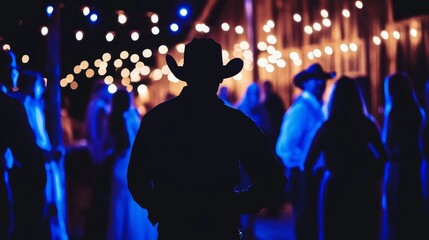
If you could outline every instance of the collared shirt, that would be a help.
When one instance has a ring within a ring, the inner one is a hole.
[[[288,168],[299,167],[302,171],[304,167],[304,162],[310,145],[315,133],[322,123],[326,120],[326,116],[323,110],[323,107],[316,97],[308,92],[304,91],[296,100],[284,115],[279,136],[276,145],[276,153],[281,159],[285,167]]]

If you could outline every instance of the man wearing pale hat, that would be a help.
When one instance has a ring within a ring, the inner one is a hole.
[[[294,225],[297,240],[306,239],[315,239],[317,227],[311,222],[315,219],[308,215],[306,208],[308,201],[313,201],[313,199],[304,199],[305,187],[303,180],[303,174],[304,162],[310,145],[316,131],[321,124],[325,121],[326,117],[322,109],[323,103],[323,95],[326,88],[326,81],[331,78],[335,77],[335,72],[325,72],[319,63],[314,63],[293,77],[293,84],[303,91],[296,99],[284,115],[279,136],[276,145],[276,153],[280,157],[286,172],[289,181],[288,186],[288,194],[292,205]]]
[[[281,166],[263,134],[251,119],[239,111],[225,105],[217,95],[219,84],[226,78],[232,77],[241,71],[243,64],[242,59],[233,59],[223,66],[221,46],[212,39],[194,39],[185,46],[184,66],[178,66],[173,57],[167,54],[166,61],[173,74],[179,79],[187,83],[180,95],[161,104],[149,111],[143,118],[132,150],[128,172],[128,186],[135,200],[149,212],[149,218],[153,224],[158,223],[159,240],[180,239],[223,239],[228,240],[239,239],[239,228],[240,214],[257,212],[279,197],[286,183],[286,179],[281,170]],[[237,191],[234,187],[240,184],[240,163],[252,180],[252,184],[244,191]]]

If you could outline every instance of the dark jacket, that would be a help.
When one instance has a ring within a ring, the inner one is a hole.
[[[159,105],[146,114],[142,120],[138,134],[134,143],[128,171],[128,182],[130,191],[137,202],[149,211],[149,217],[153,223],[159,222],[159,236],[167,239],[236,239],[238,235],[239,216],[243,213],[255,213],[279,197],[286,183],[286,179],[281,170],[280,164],[263,134],[253,121],[239,111],[225,105],[216,95],[210,96],[194,93],[185,87],[179,96]],[[238,192],[233,189],[240,183],[241,166],[249,176],[253,185],[245,191]]]

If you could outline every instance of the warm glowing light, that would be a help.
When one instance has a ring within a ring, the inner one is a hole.
[[[322,24],[327,27],[330,27],[331,25],[331,20],[327,18],[326,18],[322,20]]]
[[[167,77],[168,80],[174,83],[175,83],[179,82],[179,78],[178,80],[173,74],[169,74]]]
[[[154,13],[154,14],[151,15],[151,21],[152,23],[156,23],[160,20],[159,19],[158,15]]]
[[[234,76],[233,75],[233,79],[238,81],[241,80],[242,80],[243,76],[241,72],[240,72]]]
[[[100,59],[96,59],[94,62],[94,66],[96,67],[100,67],[100,63],[103,61]]]
[[[62,87],[66,87],[68,83],[67,82],[65,78],[62,78],[60,81],[60,86]]]
[[[276,62],[276,64],[279,68],[283,68],[286,67],[286,61],[282,59],[278,59]]]
[[[129,52],[124,50],[124,52],[123,50],[120,54],[120,58],[122,59],[125,59],[129,57]]]
[[[299,54],[296,52],[290,52],[289,55],[290,58],[294,61],[300,58]]]
[[[312,27],[307,25],[307,26],[304,27],[304,29],[305,33],[310,34],[314,31],[313,30]]]
[[[107,73],[107,69],[103,68],[99,68],[98,71],[97,71],[100,76],[103,76]]]
[[[161,54],[166,54],[168,51],[168,49],[166,45],[161,45],[160,47],[159,45],[158,52]]]
[[[107,68],[108,64],[107,62],[101,61],[99,65],[100,68]]]
[[[75,81],[74,81],[70,83],[70,87],[72,90],[76,90],[78,87],[78,83]]]
[[[92,69],[87,69],[85,73],[85,74],[87,78],[91,78],[95,75],[95,71]]]
[[[82,70],[79,65],[77,65],[73,68],[73,72],[76,74],[79,74],[81,71]]]
[[[355,5],[358,9],[362,9],[363,7],[363,3],[361,1],[357,1],[356,0]]]
[[[161,68],[161,72],[165,75],[169,75],[167,74],[171,73],[170,68],[166,65],[165,65]]]
[[[230,28],[229,24],[227,23],[222,23],[221,27],[223,31],[228,31]]]
[[[153,35],[158,35],[160,31],[160,29],[156,26],[155,26],[151,28],[151,31]]]
[[[263,27],[263,31],[267,33],[268,33],[272,30],[271,29],[268,25],[264,25]]]
[[[76,32],[75,35],[76,40],[81,41],[83,38],[83,32],[79,30],[79,31]]]
[[[244,31],[243,27],[239,25],[235,27],[235,30],[237,34],[242,34]]]
[[[351,17],[350,16],[350,11],[346,9],[343,9],[342,11],[342,15],[347,18]]]
[[[325,53],[328,55],[332,55],[333,54],[333,50],[332,47],[328,46],[327,45],[324,49]]]
[[[246,50],[249,49],[250,46],[248,42],[246,41],[241,41],[239,45],[242,50]]]
[[[321,29],[322,28],[320,23],[316,22],[313,24],[313,29],[317,31],[320,31]]]
[[[268,26],[271,28],[274,28],[275,24],[273,20],[268,20],[266,24]]]
[[[343,43],[340,45],[340,50],[343,52],[347,52],[349,48],[347,44]]]
[[[159,69],[155,69],[152,73],[152,79],[155,81],[157,81],[161,79],[163,74],[162,75],[162,71]],[[169,76],[172,75],[173,77],[173,74],[169,74]]]
[[[89,66],[89,62],[85,60],[83,60],[82,62],[81,60],[80,67],[80,68],[84,70],[88,68]]]
[[[199,32],[202,32],[203,30],[204,25],[200,23],[199,23],[195,25],[195,30]]]
[[[267,72],[271,72],[269,73],[274,72],[275,69],[273,65],[272,64],[268,64],[265,68]]]
[[[113,41],[115,36],[113,32],[108,32],[105,37],[108,42],[109,42]]]
[[[135,31],[131,33],[131,38],[133,41],[137,41],[139,38],[139,33]]]
[[[327,18],[329,15],[328,11],[324,9],[322,9],[320,13],[323,18]]]
[[[276,50],[274,46],[268,46],[267,48],[267,52],[270,54],[274,54]]]
[[[204,23],[202,30],[204,33],[208,33],[210,30],[210,28],[206,25]]]
[[[130,61],[133,63],[137,63],[140,59],[138,54],[132,54],[130,57]]]
[[[118,16],[118,22],[121,24],[125,24],[127,22],[127,18],[123,11],[119,11]]]
[[[257,64],[259,67],[263,67],[267,66],[268,62],[269,61],[265,58],[260,58],[257,60]]]
[[[267,42],[270,44],[275,44],[277,41],[276,37],[273,35],[269,35],[267,38]]]
[[[150,74],[150,67],[148,66],[142,66],[140,70],[140,73],[144,76],[146,76]]]
[[[111,60],[111,54],[107,52],[102,55],[102,60],[107,62]]]
[[[104,83],[108,85],[113,83],[114,80],[112,76],[108,75],[110,76],[106,76],[104,79]]]
[[[148,87],[146,85],[142,84],[137,87],[137,91],[140,97],[147,98],[149,93]]]
[[[301,17],[298,13],[295,13],[293,16],[294,21],[299,22],[301,22],[302,18]]]
[[[269,55],[268,58],[268,62],[271,63],[275,64],[277,60],[277,57],[274,55]]]
[[[380,36],[384,39],[388,39],[389,35],[387,31],[385,30],[383,30],[380,35],[382,35]]]
[[[185,48],[185,44],[181,43],[177,45],[176,46],[176,50],[180,53],[184,53]]]
[[[123,86],[127,86],[130,85],[131,81],[132,80],[128,77],[121,79],[121,83]]]
[[[113,64],[116,68],[118,68],[122,67],[123,63],[124,62],[120,59],[116,59]]]
[[[41,33],[44,37],[45,36],[47,35],[49,31],[47,27],[45,26],[44,25],[41,29]]]
[[[222,59],[227,60],[228,62],[229,58],[229,54],[227,50],[222,50]]]
[[[394,31],[392,34],[395,39],[399,40],[400,38],[400,33],[398,31]]]
[[[375,36],[373,37],[373,41],[376,45],[380,45],[381,43],[381,39],[377,36]]]
[[[2,48],[3,48],[3,50],[7,51],[11,50],[11,46],[8,44],[4,44]]]
[[[414,37],[418,36],[417,35],[417,30],[413,28],[411,29],[410,30],[410,35]]]
[[[89,15],[90,11],[89,7],[85,6],[84,8],[83,6],[82,12],[84,16],[85,16]]]
[[[349,48],[351,51],[356,52],[358,48],[357,44],[352,42],[351,44],[350,42]]]
[[[314,59],[314,55],[313,52],[309,52],[308,51],[307,56],[309,60],[313,60]]]
[[[24,64],[29,62],[30,58],[29,55],[25,54],[26,55],[23,55],[21,59],[22,63],[24,63]]]
[[[152,55],[152,51],[149,49],[144,49],[142,53],[143,57],[148,58],[150,58]]]
[[[261,51],[265,51],[267,48],[267,44],[264,42],[260,42],[257,44],[257,48]]]
[[[302,60],[300,59],[295,59],[297,60],[293,60],[294,65],[299,66],[303,65],[302,64]]]
[[[316,48],[316,49],[313,50],[313,54],[316,58],[320,58],[322,54],[321,50]]]
[[[123,68],[120,73],[120,74],[122,78],[126,78],[130,76],[130,70],[127,68]]]
[[[68,84],[69,83],[70,83],[74,81],[74,75],[70,74],[67,74],[65,78]]]

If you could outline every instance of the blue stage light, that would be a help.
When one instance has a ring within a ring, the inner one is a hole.
[[[50,5],[46,7],[46,11],[48,16],[51,16],[54,10],[53,6]]]
[[[181,7],[179,10],[179,15],[182,17],[187,17],[189,12],[187,8],[185,7]]]
[[[91,22],[96,22],[98,18],[98,15],[94,13],[93,12],[90,16],[90,17]]]
[[[173,32],[177,32],[179,29],[179,28],[178,24],[174,23],[173,22],[170,26],[170,30]]]

